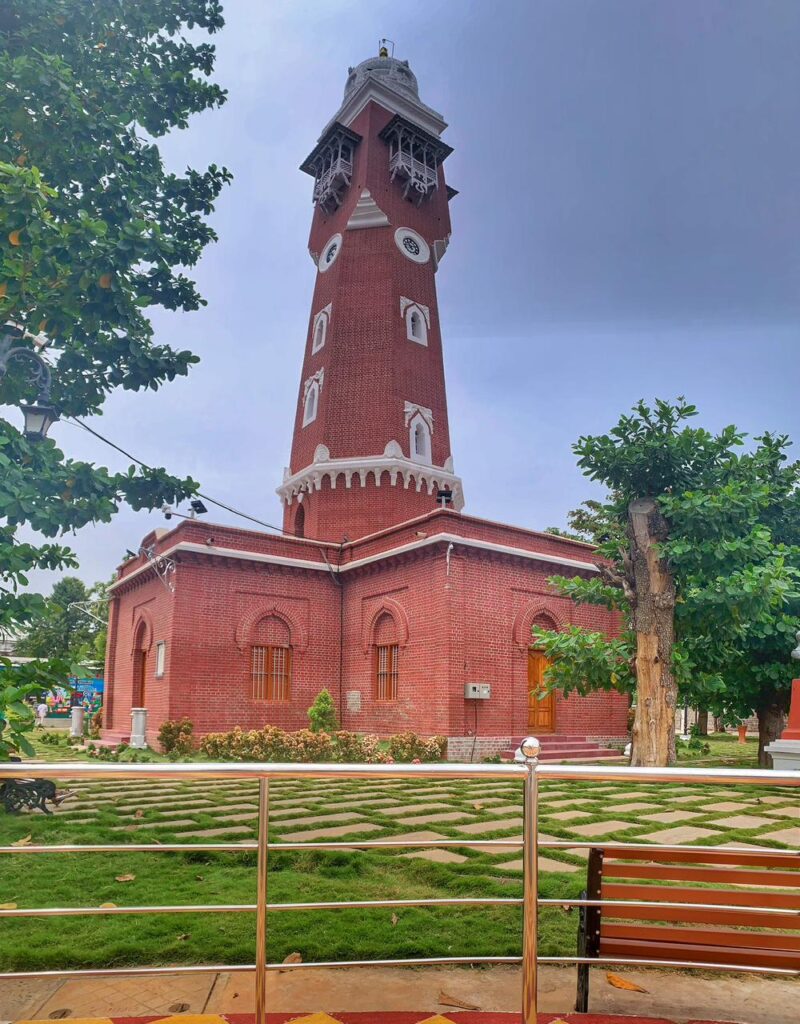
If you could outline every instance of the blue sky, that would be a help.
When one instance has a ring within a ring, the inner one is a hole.
[[[203,358],[189,377],[153,394],[115,394],[94,426],[142,459],[200,479],[205,491],[272,523],[282,521],[275,489],[286,465],[315,270],[305,250],[311,214],[311,179],[296,169],[339,104],[348,67],[376,53],[378,38],[390,36],[419,79],[421,97],[449,121],[447,179],[460,193],[451,206],[454,237],[437,275],[455,464],[464,481],[468,513],[537,528],[564,524],[567,511],[597,491],[577,470],[570,446],[579,434],[602,432],[639,398],[686,396],[700,407],[702,423],[714,430],[732,421],[752,434],[767,429],[797,435],[799,423],[800,246],[800,5],[794,0],[603,0],[396,1],[374,0],[226,0],[226,28],[217,37],[217,80],[229,90],[229,103],[161,142],[167,162],[177,168],[225,163],[235,175],[213,218],[220,237],[195,271],[208,306],[197,314],[156,314],[157,337]],[[164,518],[125,510],[109,525],[86,529],[73,539],[86,581],[108,577],[124,552]],[[59,423],[51,433],[67,453],[119,468],[128,463],[71,425]],[[212,521],[237,521],[214,511]]]

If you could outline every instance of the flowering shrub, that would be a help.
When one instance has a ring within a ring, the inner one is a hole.
[[[446,737],[436,736],[426,740],[411,731],[393,735],[389,741],[389,753],[394,760],[406,762],[412,761],[427,762],[442,761],[446,750],[447,742]]]
[[[220,761],[253,761],[302,763],[336,761],[342,763],[394,763],[398,761],[437,761],[443,758],[447,742],[442,736],[425,740],[412,733],[403,733],[389,739],[389,753],[381,750],[378,736],[341,731],[332,734],[302,729],[295,732],[288,732],[269,725],[257,730],[244,731],[238,727],[228,733],[210,733],[200,741],[200,752],[210,759]]]
[[[335,759],[342,763],[387,763],[387,756],[379,747],[379,737],[372,735],[364,735],[339,730],[334,736],[335,748]]]
[[[168,720],[163,722],[159,729],[158,737],[164,754],[186,755],[192,752],[193,744],[193,723],[187,717],[173,721]]]

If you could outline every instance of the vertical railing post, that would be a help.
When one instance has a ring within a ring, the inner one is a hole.
[[[536,771],[541,743],[534,737],[526,737],[520,745],[527,771],[524,783],[523,842],[523,937],[522,964],[522,1024],[537,1024],[538,890],[538,817],[537,813],[538,781]]]
[[[259,781],[259,801],[257,867],[256,957],[255,984],[255,1024],[266,1024],[267,943],[267,885],[269,818],[269,779],[263,776]]]

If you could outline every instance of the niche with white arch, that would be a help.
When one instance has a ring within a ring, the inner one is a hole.
[[[332,305],[329,303],[326,307],[318,312],[314,318],[312,330],[312,354],[316,353],[324,347],[326,340]]]
[[[304,385],[303,428],[313,422],[317,417],[320,395],[324,379],[324,371],[319,371],[307,380]]]
[[[428,307],[420,303],[415,302],[405,297],[401,297],[400,303],[401,313],[405,322],[407,339],[423,346],[428,346],[428,329],[430,325],[430,312]]]
[[[432,461],[431,442],[431,433],[430,426],[422,415],[418,413],[411,420],[409,424],[409,450],[411,460],[415,462],[430,465]]]

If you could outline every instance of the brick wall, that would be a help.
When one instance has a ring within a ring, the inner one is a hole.
[[[553,594],[547,583],[553,564],[465,546],[444,539],[404,553],[390,553],[418,535],[435,541],[437,523],[476,543],[485,536],[518,544],[520,532],[449,513],[434,513],[427,522],[429,530],[399,528],[342,549],[329,549],[331,565],[345,565],[383,549],[382,558],[338,574],[243,561],[239,557],[176,552],[175,594],[146,574],[126,580],[116,591],[118,607],[109,642],[110,734],[119,737],[129,730],[138,630],[146,622],[142,641],[150,652],[147,700],[151,740],[164,718],[190,717],[198,733],[274,723],[290,730],[307,726],[306,712],[318,692],[326,686],[337,701],[343,728],[385,735],[407,729],[426,735],[439,734],[471,742],[477,726],[479,748],[493,752],[529,731],[527,662],[531,623],[537,621],[560,628],[570,623],[611,633],[618,631],[617,617],[601,608],[579,607]],[[293,652],[292,698],[286,702],[253,701],[251,685],[251,646],[259,636],[259,622],[269,615],[286,624]],[[556,697],[555,732],[569,735],[616,738],[626,737],[627,698],[598,692],[587,697]],[[400,681],[397,702],[376,700],[373,628],[387,614],[392,616],[399,648]],[[222,550],[247,549],[248,533],[208,524],[186,524],[158,543],[173,548],[182,539],[210,535]],[[252,533],[252,547],[272,556],[321,558],[312,544]],[[465,682],[490,682],[493,698],[481,703],[464,700]],[[167,639],[166,675],[162,681],[153,678],[155,643]],[[542,538],[542,547],[588,558],[587,548]]]

